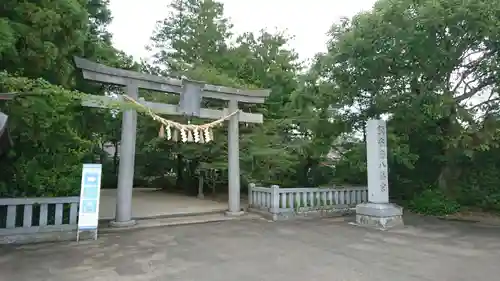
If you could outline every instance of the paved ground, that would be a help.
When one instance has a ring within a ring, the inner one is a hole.
[[[271,223],[261,220],[231,221],[198,225],[158,228],[102,235],[97,242],[42,244],[0,248],[0,281],[40,280],[67,281],[115,280],[126,281],[132,280],[235,281],[312,281],[316,280],[377,281],[408,281],[413,280],[466,281],[497,280],[500,275],[500,228],[482,228],[465,224],[407,219],[410,227],[390,232],[381,232],[353,226],[331,219]]]
[[[134,218],[141,218],[159,216],[164,216],[195,213],[203,213],[219,211],[223,211],[227,209],[228,205],[227,201],[221,203],[210,199],[208,195],[206,199],[199,199],[195,197],[191,197],[180,194],[167,193],[163,191],[149,188],[134,188],[132,199],[132,214]],[[99,215],[101,219],[114,219],[116,207],[116,189],[102,189],[101,194]]]

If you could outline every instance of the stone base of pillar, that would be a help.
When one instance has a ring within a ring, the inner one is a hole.
[[[136,221],[134,220],[128,220],[130,221],[120,222],[116,221],[112,221],[110,222],[110,226],[116,228],[122,228],[131,227],[136,225]]]
[[[226,211],[225,214],[226,216],[235,217],[241,216],[245,214],[245,212],[244,211],[234,212],[230,211]]]
[[[400,227],[404,225],[402,216],[403,214],[403,208],[395,204],[389,203],[364,203],[356,205],[356,225],[370,227],[385,230],[396,227]]]

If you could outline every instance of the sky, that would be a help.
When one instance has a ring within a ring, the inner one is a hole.
[[[218,0],[224,4],[225,14],[234,25],[233,33],[238,34],[245,32],[256,32],[261,29],[274,30],[286,30],[288,34],[295,37],[289,45],[298,52],[300,59],[304,60],[312,58],[316,53],[326,51],[327,32],[332,24],[339,21],[343,17],[351,17],[364,10],[369,10],[376,0],[353,0],[347,1],[331,0]],[[109,28],[113,35],[113,42],[115,46],[138,59],[151,57],[145,49],[157,21],[165,18],[168,14],[168,4],[172,1],[166,0],[110,0],[110,7],[114,18]]]

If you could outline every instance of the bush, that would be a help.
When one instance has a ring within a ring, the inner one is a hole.
[[[411,200],[409,205],[409,209],[415,212],[426,215],[444,215],[456,213],[460,210],[460,206],[457,202],[446,197],[441,191],[434,189],[428,189],[417,195]]]

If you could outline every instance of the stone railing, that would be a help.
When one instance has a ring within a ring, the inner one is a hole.
[[[0,199],[0,244],[62,240],[66,240],[70,236],[76,236],[78,212],[79,197],[55,197],[51,198],[8,198]]]
[[[276,185],[269,187],[258,187],[254,184],[249,184],[249,210],[270,214],[273,220],[277,220],[280,218],[286,218],[297,215],[318,214],[322,216],[341,213],[349,210],[355,207],[355,205],[367,201],[368,194],[367,187],[349,187],[341,186],[313,188],[280,188]]]

